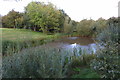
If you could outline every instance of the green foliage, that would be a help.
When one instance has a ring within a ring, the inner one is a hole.
[[[102,78],[112,78],[110,79],[116,78],[120,78],[120,66],[119,68],[120,64],[120,57],[119,44],[120,34],[119,36],[120,32],[120,29],[118,24],[118,20],[117,22],[114,22],[114,19],[113,21],[114,23],[109,24],[109,26],[100,33],[97,38],[99,41],[104,47],[105,48],[98,51],[97,52],[97,58],[94,60],[93,61],[91,65],[96,71],[100,73]]]
[[[59,50],[55,49],[51,49],[39,48],[30,48],[32,49],[28,49],[21,52],[17,54],[15,54],[12,56],[5,57],[2,62],[3,62],[2,66],[3,74],[2,73],[3,78],[61,78],[65,77],[65,75],[67,68],[67,63],[65,66],[64,62],[65,56],[62,55],[62,53],[60,54]]]
[[[66,14],[65,14],[63,10],[60,10],[55,7],[52,3],[45,4],[40,2],[33,2],[29,3],[25,8],[25,12],[24,13],[20,13],[13,10],[11,11],[6,15],[2,17],[2,24],[4,28],[18,28],[31,29],[35,31],[39,31],[42,32],[50,34],[49,33],[63,32],[64,18]]]
[[[6,15],[2,17],[2,24],[4,28],[16,28],[22,26],[23,20],[22,14],[13,10],[11,11]]]
[[[97,59],[93,60],[92,64],[91,65],[94,69],[95,70],[100,74],[101,74],[101,77],[104,78],[113,78],[111,79],[115,78],[119,78],[120,76],[119,77],[120,73],[120,69],[119,67],[120,65],[120,61],[119,63],[120,59],[120,55],[117,55],[120,53],[116,51],[118,50],[113,49],[115,50],[111,49],[107,50],[109,49],[103,49],[105,50],[98,51],[98,55]]]
[[[74,29],[73,25],[73,21],[69,18],[71,17],[67,16],[65,17],[64,26],[64,33],[69,34],[71,34],[73,31],[73,27]]]
[[[91,19],[89,20],[85,19],[79,22],[76,22],[74,26],[75,27],[74,30],[75,34],[80,36],[93,37],[94,37],[98,34],[105,28],[107,27],[107,20],[103,19],[104,18],[99,18],[99,19],[95,21]]]
[[[77,24],[76,30],[77,28],[77,33],[82,36],[92,36],[94,32],[93,33],[92,29],[94,26],[95,21],[93,20],[87,20],[85,19],[81,21]]]
[[[98,18],[100,19],[96,20],[94,26],[96,29],[97,34],[98,34],[104,29],[107,27],[107,20],[106,20],[102,18]]]
[[[97,40],[98,40],[102,43],[110,43],[108,42],[112,43],[115,43],[119,41],[120,37],[119,38],[120,34],[120,29],[118,23],[109,23],[109,26],[107,27],[98,35]]]
[[[29,18],[30,16],[30,20],[33,24],[34,22],[34,31],[36,31],[36,27],[40,27],[40,31],[41,29],[44,33],[48,33],[51,32],[52,33],[61,31],[60,30],[60,25],[61,27],[63,23],[59,21],[61,21],[61,16],[62,18],[61,12],[54,7],[53,8],[53,4],[50,3],[48,4],[47,5],[39,2],[32,2],[30,3],[29,3],[25,9],[26,9],[26,16],[27,14]]]

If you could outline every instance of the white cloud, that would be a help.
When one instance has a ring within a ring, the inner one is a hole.
[[[97,19],[101,17],[105,18],[106,19],[110,18],[108,17],[113,17],[113,16],[117,17],[118,15],[118,7],[117,7],[119,0],[26,0],[18,1],[18,2],[11,0],[13,1],[0,1],[0,14],[4,15],[8,13],[9,11],[13,9],[17,11],[21,11],[20,12],[24,11],[24,7],[27,6],[28,3],[32,1],[37,1],[48,2],[48,1],[53,3],[54,4],[59,8],[63,9],[73,20],[79,21],[83,19],[84,18],[88,18],[88,20],[91,16],[91,18],[96,20]]]

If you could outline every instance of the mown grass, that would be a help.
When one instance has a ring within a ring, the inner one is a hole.
[[[52,38],[56,36],[54,35],[49,35],[39,32],[35,32],[30,30],[24,29],[19,29],[5,28],[0,28],[2,31],[2,36],[1,35],[0,37],[2,37],[2,41],[3,40],[16,41],[22,41],[34,39],[35,40],[47,38]]]

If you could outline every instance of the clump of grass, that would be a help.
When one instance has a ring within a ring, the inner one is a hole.
[[[5,56],[12,55],[12,54],[20,52],[21,50],[27,48],[34,47],[38,45],[41,45],[45,43],[44,40],[45,39],[39,39],[41,40],[33,41],[35,40],[22,41],[23,42],[19,41],[2,41],[2,55]]]

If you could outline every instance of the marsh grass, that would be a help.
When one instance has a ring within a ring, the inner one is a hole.
[[[23,42],[17,41],[12,42],[14,41],[2,41],[2,52],[3,56],[5,56],[12,55],[12,54],[20,52],[22,49],[33,47],[44,44],[44,42],[45,44],[44,39],[40,39],[42,40],[33,41],[35,40],[23,41],[25,42],[21,41]]]
[[[67,68],[66,69],[67,65],[66,67],[67,64],[64,64],[65,59],[64,57],[66,56],[62,56],[60,52],[58,51],[60,50],[51,49],[45,50],[47,49],[36,49],[32,50],[26,50],[17,54],[15,54],[12,56],[5,57],[3,60],[3,68],[2,66],[3,74],[3,78],[61,78],[65,77],[65,73]]]

